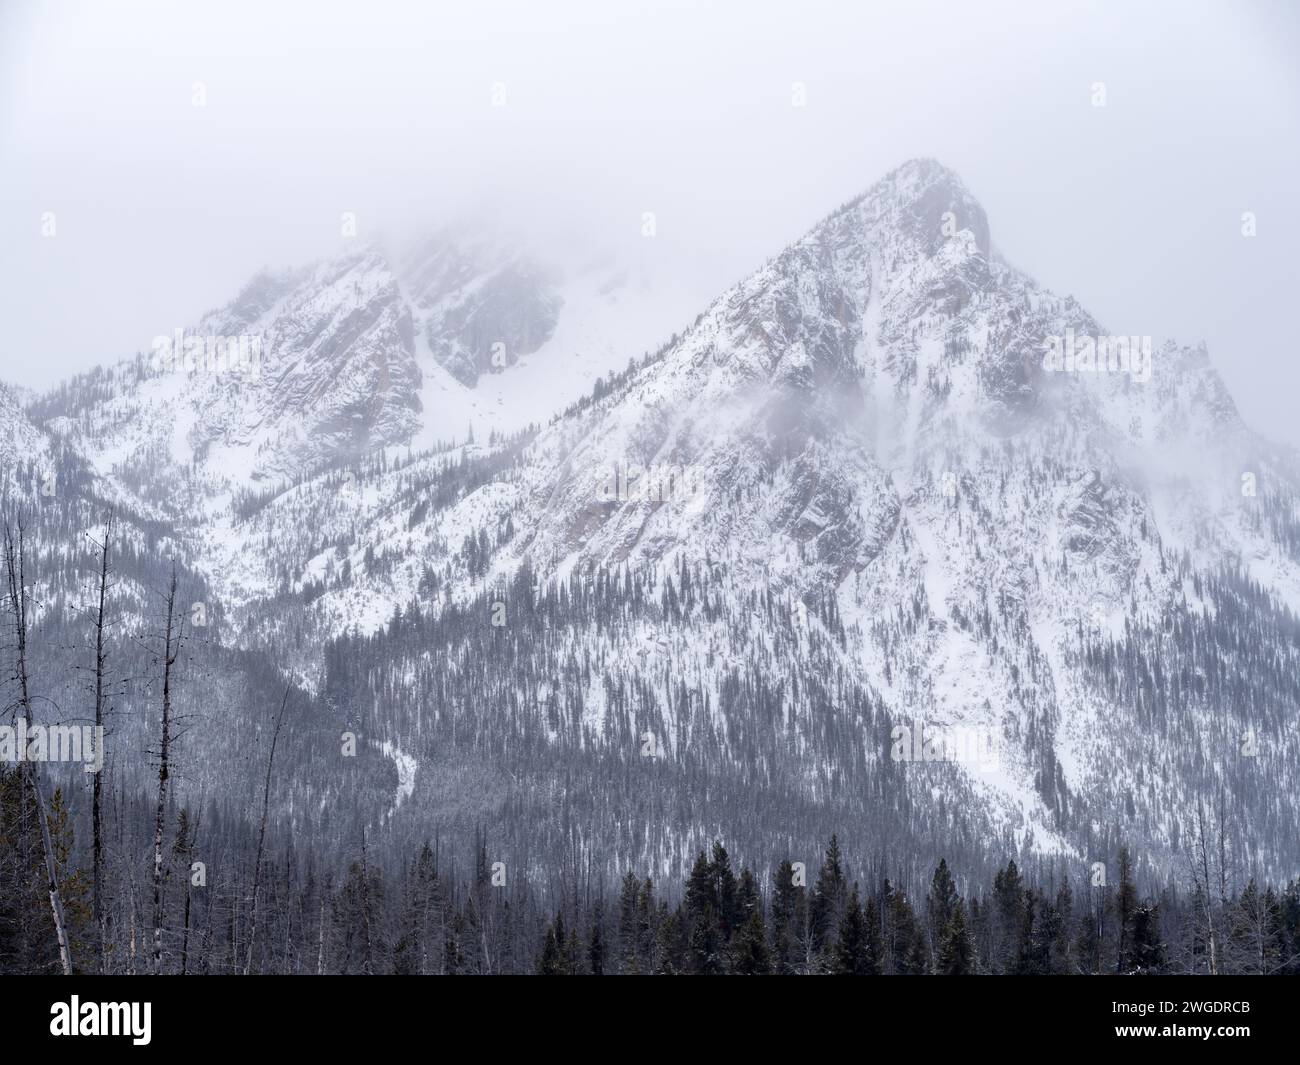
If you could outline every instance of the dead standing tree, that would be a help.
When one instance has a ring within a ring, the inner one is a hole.
[[[96,734],[101,745],[108,698],[105,689],[108,655],[105,645],[106,605],[110,575],[110,555],[113,527],[113,518],[111,511],[105,522],[103,541],[97,544],[100,556],[97,609],[93,625],[95,631],[94,704]],[[92,788],[92,913],[96,929],[98,960],[101,974],[107,971],[108,938],[106,911],[104,901],[104,880],[102,806],[102,765],[100,771],[95,773]]]
[[[10,608],[13,620],[16,643],[16,677],[19,688],[19,709],[25,720],[29,734],[33,725],[27,655],[27,636],[29,612],[24,528],[20,519],[15,530],[7,520],[4,526],[4,549]],[[23,776],[34,795],[42,842],[49,897],[63,975],[71,975],[73,964],[58,877],[58,871],[51,836],[41,776],[38,768],[25,758],[21,762]]]
[[[1225,971],[1223,924],[1226,920],[1228,906],[1227,813],[1225,790],[1221,781],[1218,787],[1213,826],[1207,817],[1203,799],[1198,795],[1195,814],[1195,831],[1188,852],[1188,861],[1200,930],[1206,944],[1208,972],[1212,976]],[[1217,833],[1217,840],[1211,836]]]
[[[251,905],[251,922],[246,960],[243,973],[248,976],[251,971],[258,926],[258,908],[261,870],[269,807],[269,794],[276,746],[289,696],[292,686],[287,686],[274,729],[268,760],[256,857]]]
[[[179,657],[185,636],[183,616],[178,616],[176,610],[177,575],[175,562],[173,562],[166,600],[166,618],[163,639],[163,656],[162,714],[160,735],[158,787],[154,837],[153,888],[153,913],[154,935],[152,968],[155,975],[162,973],[162,938],[164,921],[163,860],[163,845],[166,823],[166,808],[169,778],[172,716],[172,686],[173,670]]]

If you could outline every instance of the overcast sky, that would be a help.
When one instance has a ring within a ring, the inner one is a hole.
[[[439,219],[486,207],[565,245],[637,241],[643,210],[657,213],[656,265],[698,290],[700,307],[828,212],[910,156],[931,155],[957,170],[988,211],[995,246],[1044,285],[1076,295],[1113,332],[1206,341],[1248,419],[1265,432],[1300,444],[1300,361],[1295,350],[1300,149],[1300,4],[1287,2],[1177,3],[807,3],[548,2],[435,3],[71,3],[0,0],[0,306],[5,324],[0,379],[35,387],[135,350],[228,299],[257,267],[297,264],[338,249],[340,212],[356,211],[362,234],[413,232]],[[1258,236],[1242,237],[1242,211],[1255,212]],[[806,107],[792,107],[793,83],[806,85]],[[1106,107],[1092,106],[1096,82],[1105,83]],[[42,236],[44,213],[54,212],[55,236]],[[504,106],[493,106],[494,85],[504,86]]]

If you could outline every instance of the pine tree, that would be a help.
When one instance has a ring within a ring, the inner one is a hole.
[[[716,912],[711,902],[706,902],[702,907],[690,911],[689,959],[691,972],[700,975],[716,975],[723,971],[723,945],[719,931]]]
[[[736,975],[769,975],[772,971],[772,959],[768,946],[762,908],[753,908],[733,937],[729,953],[729,971]]]
[[[582,973],[583,951],[576,926],[570,926],[565,943],[565,972],[570,975],[578,975]]]
[[[640,890],[640,883],[635,873],[629,870],[621,882],[619,898],[618,934],[619,954],[622,971],[626,974],[634,974],[641,971],[640,965],[638,915],[638,905]]]
[[[682,907],[669,912],[666,903],[661,905],[655,933],[655,952],[653,972],[659,975],[676,975],[686,972],[686,950],[684,940],[684,921]]]
[[[958,896],[954,882],[945,859],[941,858],[932,878],[931,888],[927,901],[927,914],[931,941],[938,950],[947,938],[949,924],[953,915]]]
[[[697,858],[688,879],[685,900],[685,914],[689,935],[689,966],[691,972],[699,974],[715,974],[721,972],[723,943],[719,926],[719,908],[714,864],[701,851]]]
[[[893,973],[901,975],[922,975],[926,970],[926,957],[924,937],[917,923],[914,911],[904,892],[899,888],[892,886],[886,879],[885,886],[888,921],[887,929],[890,961]]]
[[[993,900],[996,919],[995,959],[997,971],[1004,974],[1014,974],[1021,965],[1026,918],[1023,881],[1015,862],[1011,859],[1006,867],[997,873],[994,881]]]
[[[1133,910],[1130,953],[1130,971],[1140,974],[1159,972],[1165,963],[1164,950],[1160,935],[1158,907],[1152,907],[1139,905]]]
[[[772,905],[772,926],[775,968],[779,974],[786,975],[800,972],[803,954],[802,933],[807,904],[805,887],[794,885],[794,872],[792,863],[788,859],[782,861],[774,873],[774,885]]]
[[[603,907],[597,902],[592,921],[587,953],[588,966],[591,975],[598,976],[603,975],[606,961],[606,949],[603,934],[603,926],[604,920]]]
[[[1137,893],[1132,874],[1132,863],[1127,846],[1120,846],[1118,858],[1120,881],[1116,897],[1116,914],[1118,929],[1116,972],[1131,972],[1136,962],[1132,953],[1132,923],[1137,906]]]
[[[1073,946],[1073,897],[1068,879],[1063,879],[1053,907],[1053,917],[1048,972],[1058,975],[1075,973],[1075,958]]]
[[[656,910],[653,881],[648,877],[642,882],[637,902],[635,923],[638,965],[638,971],[646,972],[652,969],[656,950],[658,921],[660,911]]]
[[[713,882],[713,899],[716,906],[721,940],[725,943],[739,923],[736,879],[731,869],[729,855],[719,840],[714,844],[711,861],[709,867]]]
[[[72,860],[75,846],[73,826],[61,789],[56,788],[51,796],[49,810],[49,828],[57,867],[61,872],[59,883],[69,938],[73,948],[74,957],[91,958],[95,952],[86,949],[91,936],[93,920],[92,885],[88,883],[85,872],[75,867]]]
[[[973,971],[973,946],[969,932],[964,900],[958,897],[953,905],[951,917],[946,926],[943,939],[940,944],[937,961],[937,972],[942,975],[970,975]]]
[[[556,919],[548,924],[545,934],[542,953],[539,962],[538,975],[564,975],[566,971],[563,947],[563,917],[557,913]]]
[[[864,913],[864,962],[867,975],[881,975],[884,971],[884,944],[880,909],[874,896],[868,896]]]
[[[866,921],[860,901],[858,885],[855,881],[839,926],[838,939],[835,950],[834,973],[844,975],[870,975]]]
[[[834,939],[844,905],[846,886],[841,854],[836,834],[831,836],[809,906],[809,920],[813,953],[824,960],[828,969],[833,962]]]

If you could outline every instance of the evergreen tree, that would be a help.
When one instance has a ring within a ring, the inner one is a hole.
[[[1165,958],[1164,949],[1160,936],[1158,908],[1140,905],[1133,910],[1130,946],[1130,971],[1139,974],[1157,973],[1163,968]]]
[[[955,901],[939,948],[937,962],[937,972],[942,975],[968,975],[973,973],[973,946],[967,924],[965,902],[959,896]]]
[[[956,887],[945,859],[941,858],[932,878],[930,893],[927,899],[927,914],[931,941],[938,950],[947,938],[949,923],[952,919],[958,897]]]
[[[729,971],[736,975],[769,975],[772,971],[772,960],[768,945],[761,906],[753,909],[733,937],[729,951]]]
[[[566,975],[566,967],[563,946],[563,919],[558,913],[556,919],[548,925],[545,934],[543,948],[538,968],[539,975]]]
[[[829,965],[833,960],[834,939],[844,905],[846,886],[841,854],[837,837],[832,835],[826,851],[809,906],[809,919],[812,941],[812,951]]]
[[[640,949],[641,942],[639,924],[640,883],[635,873],[629,870],[621,882],[618,907],[618,936],[620,961],[622,972],[629,974],[640,972],[644,959]]]
[[[867,975],[881,975],[884,971],[884,944],[880,909],[874,896],[868,896],[864,914],[864,962]]]
[[[1132,924],[1137,906],[1137,892],[1133,881],[1131,860],[1127,846],[1120,846],[1118,858],[1120,881],[1116,897],[1116,917],[1118,928],[1118,937],[1116,971],[1123,973],[1132,971],[1136,964],[1132,951]]]
[[[860,901],[858,886],[855,882],[840,924],[835,953],[834,973],[845,975],[870,975],[866,921]]]
[[[802,971],[804,953],[803,934],[806,912],[806,888],[795,885],[793,863],[788,859],[782,861],[774,873],[774,885],[772,905],[772,925],[775,967],[778,974],[787,975]]]
[[[723,950],[725,943],[720,929],[718,890],[714,864],[701,852],[697,858],[687,883],[685,902],[686,919],[689,932],[688,966],[692,973],[706,975],[721,973],[723,966]]]
[[[713,882],[712,896],[716,907],[721,940],[726,943],[739,922],[737,895],[737,881],[731,869],[729,855],[719,840],[714,844],[711,861],[709,866]]]
[[[1070,974],[1076,972],[1072,933],[1073,929],[1073,897],[1068,879],[1063,879],[1054,902],[1050,932],[1051,936],[1048,972],[1058,975]]]
[[[924,936],[917,922],[913,908],[904,891],[885,880],[885,889],[887,920],[886,931],[890,972],[900,975],[921,975],[927,971],[927,963]]]
[[[598,901],[593,915],[587,953],[588,967],[591,975],[599,976],[604,974],[606,959],[606,949],[603,934],[603,927],[604,919],[602,906]]]
[[[996,971],[1006,974],[1015,973],[1020,967],[1024,953],[1024,939],[1027,917],[1025,910],[1024,885],[1015,861],[1011,859],[1006,867],[997,873],[994,880],[993,901],[996,920],[995,929],[995,955]]]
[[[636,931],[636,954],[639,973],[653,970],[657,941],[657,930],[663,909],[656,910],[653,881],[648,877],[642,882],[637,901],[635,925]]]
[[[675,975],[687,972],[685,933],[685,924],[682,907],[669,911],[666,903],[661,905],[655,936],[655,956],[653,970],[657,975]]]

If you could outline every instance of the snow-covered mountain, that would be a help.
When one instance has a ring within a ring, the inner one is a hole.
[[[1155,867],[1185,864],[1188,812],[1224,791],[1232,814],[1231,846],[1245,866],[1286,877],[1300,862],[1300,622],[1300,465],[1245,427],[1204,348],[1143,341],[1140,323],[1100,324],[1072,299],[1042,289],[995,251],[986,214],[953,172],[928,159],[903,165],[721,296],[678,336],[654,294],[604,267],[570,277],[498,240],[450,231],[391,258],[373,248],[304,270],[259,277],[194,334],[263,338],[261,362],[213,372],[152,365],[149,355],[76,381],[28,406],[42,437],[92,468],[97,492],[163,524],[230,619],[220,639],[270,655],[333,701],[354,708],[405,773],[395,825],[460,813],[508,820],[547,806],[559,772],[587,774],[592,818],[584,844],[614,863],[632,856],[670,867],[715,830],[751,848],[840,830],[868,854],[911,841],[918,857],[1012,847],[1035,857],[1084,864],[1117,836],[1139,842]],[[979,759],[911,757],[898,729],[977,738]],[[643,802],[639,772],[693,811],[674,840]],[[450,799],[447,781],[471,770],[482,785]],[[538,403],[559,416],[536,430]]]
[[[159,462],[200,477],[208,494],[258,492],[398,445],[421,451],[476,433],[511,432],[544,419],[589,391],[593,382],[665,340],[684,314],[681,290],[602,258],[568,270],[540,260],[511,235],[492,227],[482,234],[461,224],[392,252],[370,244],[309,267],[257,274],[231,302],[194,323],[161,334],[146,353],[74,379],[37,402],[35,412],[59,433],[71,434],[107,475],[141,465],[156,480]]]
[[[15,470],[22,462],[34,460],[44,450],[44,440],[25,413],[20,398],[10,389],[0,382],[0,469],[9,472]]]

